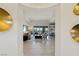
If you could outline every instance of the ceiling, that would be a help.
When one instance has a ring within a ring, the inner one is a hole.
[[[23,13],[24,11],[24,16],[26,20],[26,21],[30,22],[38,22],[38,23],[42,22],[42,23],[50,21],[52,21],[50,22],[54,21],[55,12],[55,8],[54,7],[58,4],[56,3],[22,3],[24,9]],[[28,21],[28,20],[29,20],[30,21]],[[39,20],[40,20],[40,21],[39,22]]]
[[[33,3],[27,4],[29,3],[25,3],[23,4],[24,8],[24,16],[30,20],[48,20],[53,19],[55,15],[53,14],[55,14],[55,10],[54,6],[58,4],[55,3],[51,4],[53,3],[48,4],[50,3]]]
[[[22,3],[23,5],[33,8],[46,8],[51,7],[58,4],[59,3]]]
[[[54,12],[53,8],[45,8],[41,9],[31,8],[28,8],[24,9],[25,18],[26,17],[30,20],[51,20],[49,19],[54,18],[54,14],[55,10]]]

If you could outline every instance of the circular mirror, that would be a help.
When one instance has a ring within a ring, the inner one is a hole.
[[[74,7],[73,11],[75,15],[79,15],[79,3],[77,3]]]
[[[12,18],[10,14],[6,11],[4,9],[0,8],[0,32],[2,32],[6,31],[10,29],[12,25]]]
[[[79,43],[79,24],[78,24],[74,26],[71,31],[72,38],[77,42]]]

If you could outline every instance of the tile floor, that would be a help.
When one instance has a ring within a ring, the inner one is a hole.
[[[39,39],[32,38],[31,40],[28,40],[24,42],[24,50],[23,48],[24,52],[24,56],[54,56],[55,54],[55,40],[53,39],[44,39],[46,40],[42,39],[43,40]]]

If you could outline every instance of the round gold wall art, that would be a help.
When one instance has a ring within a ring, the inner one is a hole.
[[[79,3],[77,3],[74,7],[73,11],[75,15],[79,15]]]
[[[6,31],[10,29],[12,25],[12,18],[10,14],[6,11],[4,9],[0,8],[0,32],[2,32]]]
[[[78,24],[74,26],[71,31],[71,35],[73,39],[74,40],[79,43],[79,24]]]

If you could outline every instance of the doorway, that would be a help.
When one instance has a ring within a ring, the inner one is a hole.
[[[50,26],[34,26],[32,30],[33,31],[26,30],[24,34],[23,39],[24,40],[23,43],[24,52],[23,50],[24,53],[24,56],[54,56],[55,54],[55,23],[51,24],[48,25]],[[28,27],[26,26],[25,26],[26,28]],[[26,31],[27,31],[27,32],[26,33]]]
[[[23,36],[24,37],[23,41],[24,39],[23,44],[23,50],[24,56],[55,56],[55,22],[56,20],[55,21],[55,16],[51,16],[56,14],[55,13],[54,11],[54,14],[52,10],[55,9],[51,7],[48,9],[49,8],[45,9],[42,9],[38,8],[40,9],[32,8],[34,9],[30,8],[28,13],[26,14],[29,16],[31,17],[29,17],[30,21],[29,24],[30,22],[29,26],[25,25],[27,26],[27,30],[25,32]],[[47,12],[47,16],[46,14]],[[56,19],[59,19],[57,18],[56,18]],[[35,13],[36,12],[38,13]],[[57,17],[59,16],[56,16]]]

